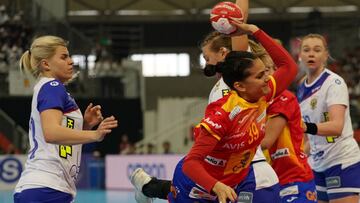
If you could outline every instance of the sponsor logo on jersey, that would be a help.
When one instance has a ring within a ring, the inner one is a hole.
[[[287,101],[289,99],[285,96],[281,96],[280,99],[282,101]]]
[[[246,133],[246,132],[241,131],[236,133],[233,135],[227,136],[226,135],[223,139],[227,140],[239,138],[243,137]]]
[[[249,192],[240,192],[238,196],[238,198],[237,202],[240,203],[252,203],[253,201],[253,193]]]
[[[77,180],[77,176],[80,171],[80,167],[74,164],[75,165],[72,165],[69,171],[69,174],[73,179],[75,181]]]
[[[216,123],[209,119],[211,118],[207,117],[208,118],[204,119],[204,121],[216,129],[219,129],[223,127],[220,125],[221,124]]]
[[[336,78],[335,83],[339,85],[341,84],[341,81],[338,79],[337,80]]]
[[[293,196],[292,197],[286,200],[286,202],[291,202],[298,198],[299,197]]]
[[[199,189],[200,188],[194,187],[190,190],[189,197],[196,199],[203,199],[210,200],[214,201],[217,197],[206,192]]]
[[[288,148],[284,148],[276,150],[276,152],[272,154],[271,153],[271,158],[274,160],[279,158],[286,157],[290,156],[290,153]]]
[[[72,146],[70,145],[59,145],[59,156],[62,158],[67,159],[68,156],[72,156]],[[75,127],[75,120],[68,117],[66,117],[66,127],[69,128],[74,129]]]
[[[266,110],[264,110],[256,120],[258,123],[266,117]]]
[[[229,115],[229,119],[232,120],[241,112],[241,109],[238,105],[234,107],[231,111]]]
[[[215,166],[219,166],[224,167],[226,162],[226,160],[220,159],[207,155],[205,158],[205,161],[210,164]]]
[[[239,119],[238,123],[241,124],[243,123],[248,119],[249,115],[245,115],[245,116],[240,119]]]
[[[299,192],[298,185],[292,185],[294,186],[290,186],[285,188],[281,190],[280,191],[280,197],[284,197],[290,195],[294,195],[299,194]]]
[[[327,188],[329,188],[340,187],[341,185],[341,180],[339,176],[334,176],[332,177],[328,177],[324,180],[326,180],[326,184]]]
[[[300,152],[299,157],[302,159],[306,158],[307,156],[304,152]]]
[[[51,86],[58,86],[59,84],[59,82],[55,81],[53,81],[49,83]]]
[[[311,201],[317,202],[317,196],[316,191],[307,191],[306,194],[306,198]]]
[[[240,142],[242,143],[233,143],[235,144],[230,143],[226,143],[223,145],[223,149],[224,148],[231,150],[238,150],[244,147],[245,147],[245,142]]]
[[[230,89],[222,89],[222,95],[223,97],[229,94],[230,93]]]
[[[317,106],[317,98],[313,98],[312,100],[311,98],[310,105],[312,110],[314,110]]]
[[[223,114],[219,111],[217,111],[216,110],[215,115],[219,116]]]
[[[316,161],[320,160],[324,158],[323,156],[325,152],[323,150],[318,152],[315,154],[311,156],[313,156],[313,160]]]

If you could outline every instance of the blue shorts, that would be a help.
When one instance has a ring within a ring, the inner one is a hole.
[[[280,194],[281,202],[284,203],[290,203],[288,202],[295,203],[312,203],[317,202],[316,188],[314,180],[312,180],[308,182],[295,182],[287,184],[280,186]]]
[[[318,200],[327,201],[334,199],[336,199],[358,194],[360,193],[360,180],[359,176],[360,172],[360,162],[357,163],[342,169],[342,165],[336,165],[328,169],[323,172],[316,172],[314,171]]]
[[[14,196],[14,203],[43,203],[47,202],[56,203],[70,203],[74,200],[71,194],[66,193],[56,190],[49,188],[35,188],[33,189],[26,189],[19,193],[15,193]]]
[[[198,185],[185,175],[182,171],[183,159],[177,164],[174,173],[173,182],[172,182],[175,192],[169,193],[168,198],[169,202],[172,203],[197,202],[198,203],[218,203],[217,195],[210,194],[204,189]],[[234,189],[238,196],[238,201],[244,203],[272,203],[280,201],[279,194],[279,185],[277,184],[269,188],[260,189],[255,191],[256,183],[254,173],[252,167],[251,167],[248,175],[245,180],[235,187]]]

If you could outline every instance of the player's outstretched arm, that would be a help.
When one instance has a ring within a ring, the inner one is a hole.
[[[99,126],[97,130],[78,130],[65,127],[61,125],[63,114],[60,110],[56,109],[49,109],[44,111],[40,113],[41,118],[42,128],[44,136],[46,142],[54,144],[70,145],[75,144],[82,144],[100,141],[102,140],[106,134],[111,132],[111,129],[118,127],[117,120],[112,116],[107,118],[102,121]]]

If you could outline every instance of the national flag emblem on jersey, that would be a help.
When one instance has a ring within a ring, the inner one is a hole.
[[[312,110],[316,109],[317,105],[317,98],[313,98],[312,100],[311,98],[310,105]]]

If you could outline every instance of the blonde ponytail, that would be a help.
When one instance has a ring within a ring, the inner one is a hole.
[[[62,46],[67,47],[68,43],[63,39],[59,37],[55,36],[51,36],[49,35],[47,36],[42,36],[35,39],[32,44],[29,50],[25,51],[21,57],[19,62],[20,70],[20,71],[32,74],[36,79],[41,74],[42,70],[40,66],[41,60],[46,59],[48,59],[55,55],[57,47]]]

